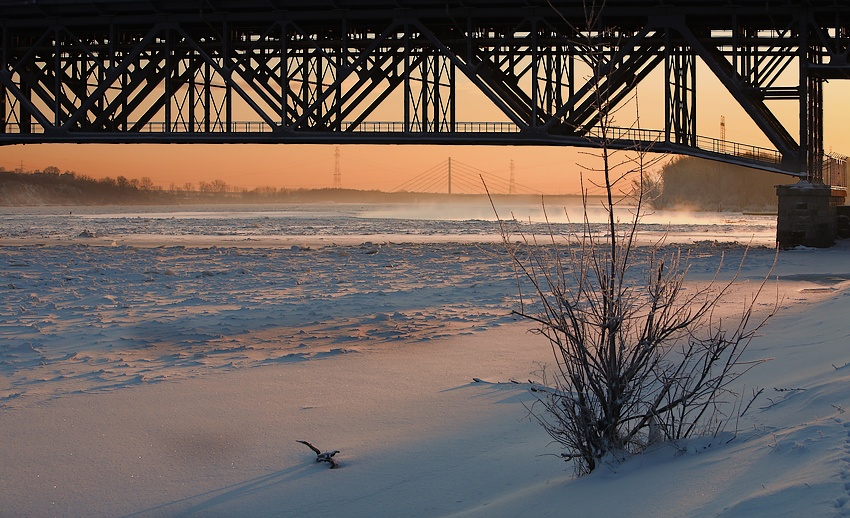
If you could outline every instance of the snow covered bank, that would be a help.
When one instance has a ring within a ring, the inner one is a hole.
[[[600,516],[835,515],[850,510],[850,383],[850,331],[850,247],[782,252],[776,270],[782,308],[751,347],[751,356],[773,358],[744,378],[744,391],[765,388],[744,418],[719,436],[665,446],[576,480],[523,408],[532,399],[524,383],[483,383],[527,380],[551,354],[547,345],[508,314],[516,297],[514,274],[496,245],[445,243],[336,245],[319,248],[27,246],[1,246],[0,398],[0,515],[5,516],[438,516],[456,514],[477,516],[562,515]],[[733,312],[774,260],[773,250],[752,250],[735,296],[723,306]],[[701,283],[711,276],[719,248],[706,243],[695,247],[691,280]],[[329,470],[298,439],[339,451],[343,469]],[[724,275],[731,275],[742,249],[731,247]]]

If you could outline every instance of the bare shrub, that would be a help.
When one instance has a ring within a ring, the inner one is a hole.
[[[530,281],[529,303],[515,313],[536,323],[535,331],[549,339],[555,363],[541,374],[544,389],[534,392],[538,399],[530,410],[550,436],[564,448],[563,458],[574,461],[577,474],[590,473],[607,455],[639,452],[651,444],[720,430],[736,407],[732,403],[742,397],[730,390],[732,383],[759,361],[742,360],[748,344],[772,313],[753,321],[755,300],[765,284],[759,286],[753,298],[731,324],[717,315],[718,304],[734,285],[738,275],[721,283],[716,276],[706,287],[683,290],[689,259],[675,248],[635,246],[636,223],[600,238],[585,220],[582,233],[564,237],[550,234],[542,244],[534,237],[503,231],[504,243],[520,274]],[[613,215],[614,207],[605,207]]]
[[[612,150],[608,129],[612,126],[613,110],[599,87],[595,104],[600,114],[599,173],[603,175],[605,222],[601,227],[590,222],[586,193],[584,199],[584,220],[577,232],[558,236],[552,231],[539,241],[499,218],[503,242],[520,275],[528,280],[530,302],[516,313],[536,323],[536,331],[549,340],[555,363],[543,372],[543,387],[530,411],[552,438],[563,447],[562,458],[573,461],[577,475],[592,472],[606,456],[638,452],[653,443],[718,431],[730,417],[740,396],[731,392],[731,385],[757,362],[742,359],[747,346],[772,313],[754,322],[755,299],[764,287],[763,281],[741,314],[731,324],[718,315],[718,303],[728,294],[738,278],[720,282],[722,259],[713,280],[701,288],[683,289],[689,265],[688,255],[660,243],[650,246],[637,246],[636,240],[643,211],[644,189],[634,192],[629,208],[618,206],[636,174],[640,177],[636,184],[643,187],[648,154],[639,150],[623,157]],[[598,66],[589,81],[601,81],[607,61],[598,55]],[[598,8],[588,9],[588,27],[594,27]],[[587,41],[587,48],[594,48],[595,42]],[[626,223],[618,223],[624,214]]]

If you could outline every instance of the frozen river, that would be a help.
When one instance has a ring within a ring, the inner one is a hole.
[[[400,204],[224,205],[208,206],[70,207],[0,208],[3,224],[0,230],[0,239],[44,241],[95,238],[101,240],[114,240],[118,245],[127,240],[133,244],[172,238],[184,243],[212,238],[234,241],[263,241],[287,239],[293,242],[340,241],[350,242],[373,240],[399,242],[448,241],[498,241],[499,226],[492,207],[485,201],[460,204]],[[688,213],[669,211],[648,212],[641,222],[644,237],[656,238],[666,234],[669,242],[687,243],[705,240],[749,242],[759,245],[772,245],[775,240],[775,216],[734,213]],[[496,203],[501,219],[515,221],[523,231],[546,234],[546,218],[540,204],[522,203]],[[583,217],[580,199],[567,206],[551,205],[545,210],[556,234],[578,230]],[[587,213],[591,222],[602,223],[605,215],[592,199]],[[630,218],[629,209],[623,208],[620,218],[626,223]]]

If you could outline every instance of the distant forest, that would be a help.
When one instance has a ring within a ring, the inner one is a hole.
[[[234,188],[219,180],[194,184],[172,185],[167,189],[154,185],[150,178],[130,179],[123,177],[96,179],[70,171],[61,172],[58,167],[51,166],[42,170],[29,172],[0,170],[0,206],[89,205],[147,204],[153,205],[229,203],[301,203],[330,201],[344,203],[369,203],[462,201],[467,195],[456,194],[394,193],[345,189],[290,189],[270,187],[247,189]],[[644,188],[651,207],[658,209],[714,211],[775,211],[777,206],[775,185],[791,183],[787,176],[690,157],[678,157],[665,164],[658,172],[647,175],[644,180]]]
[[[154,185],[150,178],[130,179],[124,177],[96,179],[70,171],[61,172],[58,167],[48,167],[43,170],[29,172],[0,170],[0,206],[105,205],[154,205],[264,203],[300,203],[323,202],[350,203],[376,203],[462,201],[470,197],[480,198],[480,195],[398,192],[368,191],[349,189],[290,189],[270,187],[261,187],[249,190],[230,186],[221,180],[201,181],[196,184],[172,185],[167,189]],[[521,195],[532,200],[540,201],[537,195]],[[493,195],[498,199],[504,195]]]
[[[96,179],[70,171],[60,172],[59,167],[51,166],[34,172],[8,171],[0,168],[0,205],[8,206],[49,205],[70,205],[75,204],[86,205],[132,203],[156,203],[164,193],[156,189],[149,178],[137,179],[128,179],[124,177]]]
[[[644,190],[651,206],[657,209],[709,211],[735,211],[772,212],[777,210],[777,196],[775,186],[794,182],[789,176],[767,172],[750,168],[691,157],[677,157],[666,164],[656,173],[648,175],[644,180]]]

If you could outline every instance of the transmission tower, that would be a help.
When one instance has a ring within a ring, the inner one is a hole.
[[[510,169],[509,190],[509,194],[516,194],[515,171],[514,165],[514,161],[512,159],[510,162]]]
[[[333,179],[333,189],[342,189],[341,182],[340,156],[340,150],[338,146],[335,149],[335,163]]]

